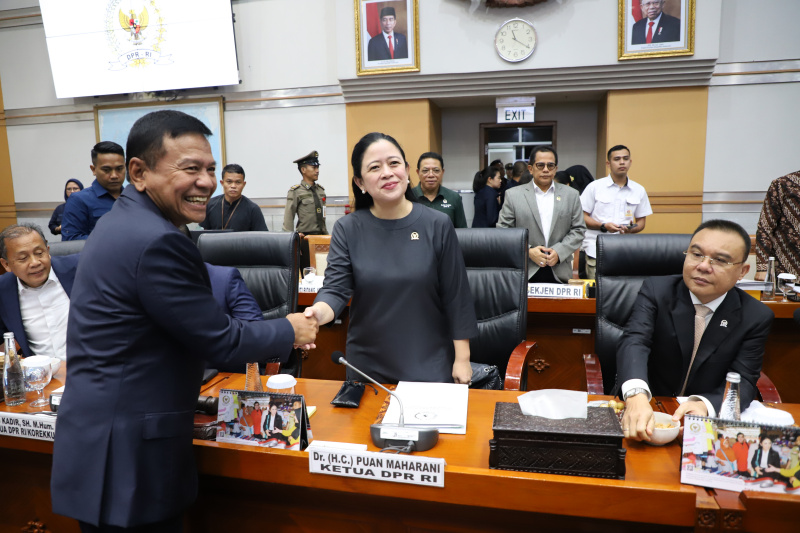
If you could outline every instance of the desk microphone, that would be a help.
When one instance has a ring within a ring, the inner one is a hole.
[[[405,449],[400,451],[425,451],[434,447],[438,443],[439,433],[438,428],[413,428],[404,426],[403,404],[399,396],[349,363],[344,357],[343,353],[335,350],[330,357],[335,364],[344,364],[392,396],[397,400],[400,411],[398,424],[372,424],[370,428],[371,437],[374,445],[383,449],[392,447]]]

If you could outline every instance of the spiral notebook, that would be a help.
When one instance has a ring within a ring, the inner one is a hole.
[[[790,494],[800,497],[800,426],[776,426],[687,415],[684,420],[684,432],[681,462],[681,483],[735,491],[743,490]]]

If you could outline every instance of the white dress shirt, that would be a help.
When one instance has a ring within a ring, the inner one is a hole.
[[[42,355],[66,360],[66,335],[70,300],[58,279],[52,267],[48,278],[42,286],[35,288],[29,287],[17,278],[20,310],[23,325],[30,349],[33,355]]]
[[[599,179],[589,184],[581,195],[581,203],[584,212],[588,213],[590,217],[601,223],[627,224],[632,221],[648,216],[653,213],[645,188],[629,178],[624,186],[618,186],[609,175]],[[596,239],[601,230],[587,229],[581,248],[591,258],[596,258]]]
[[[551,232],[552,220],[554,210],[555,194],[555,186],[553,182],[547,191],[542,191],[541,188],[534,184],[535,196],[542,226],[542,230],[545,238],[544,246],[549,247],[549,237]]]
[[[705,317],[705,323],[707,327],[717,309],[728,295],[726,293],[716,299],[705,304],[701,304],[700,300],[690,291],[689,292],[693,305],[705,305],[711,310]],[[646,381],[641,379],[630,379],[623,383],[621,387],[621,395],[624,399],[626,393],[632,389],[637,388],[641,388],[645,389],[649,400],[652,396]],[[716,412],[713,406],[705,397],[698,395],[693,395],[688,398],[689,401],[701,401],[705,404],[708,411],[708,417],[716,417]],[[742,406],[744,410],[748,406]],[[695,338],[693,333],[692,338]]]

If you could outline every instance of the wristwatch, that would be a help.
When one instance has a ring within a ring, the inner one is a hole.
[[[639,388],[634,388],[630,390],[626,393],[625,394],[623,399],[626,400],[629,398],[638,394],[643,394],[647,395],[647,391],[645,388],[637,387]]]
[[[600,231],[604,233],[608,231],[606,227],[604,222],[600,227]]]

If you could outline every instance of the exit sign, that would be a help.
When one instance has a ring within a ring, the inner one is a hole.
[[[501,107],[497,108],[497,123],[504,123],[534,122],[534,106],[527,106],[525,107]]]

